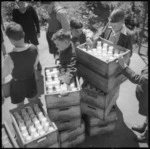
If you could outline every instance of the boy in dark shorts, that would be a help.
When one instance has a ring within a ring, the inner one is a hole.
[[[60,70],[64,72],[68,72],[67,75],[69,72],[68,79],[66,79],[66,83],[69,83],[73,76],[74,74],[75,76],[77,71],[76,66],[76,57],[72,42],[71,41],[71,34],[70,32],[63,29],[62,29],[58,31],[53,35],[52,39],[58,49],[59,54],[57,58],[56,56],[56,62],[58,62],[60,66]]]
[[[11,101],[13,104],[17,104],[17,106],[24,104],[24,99],[27,98],[33,98],[37,93],[37,88],[35,76],[35,69],[37,69],[38,57],[38,53],[37,48],[36,46],[32,44],[28,44],[24,42],[24,33],[22,28],[21,25],[14,22],[12,22],[7,26],[6,30],[6,34],[8,37],[10,41],[14,46],[13,50],[7,56],[4,62],[4,69],[8,69],[9,71],[4,74],[3,73],[3,77],[8,75],[11,71],[12,79],[10,83],[10,93]]]

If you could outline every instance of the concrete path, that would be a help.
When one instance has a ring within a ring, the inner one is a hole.
[[[135,134],[136,133],[131,130],[131,125],[134,124],[142,124],[145,118],[142,116],[138,114],[138,102],[136,99],[135,95],[135,91],[136,85],[131,83],[128,79],[121,85],[119,98],[117,99],[117,103],[118,109],[117,109],[119,117],[117,124],[117,127],[114,133],[102,135],[100,135],[92,137],[87,137],[85,141],[80,145],[78,146],[83,147],[147,147],[147,143],[140,143],[138,144],[135,139]],[[48,45],[46,39],[45,31],[41,31],[41,36],[39,40],[39,46],[40,61],[42,65],[42,67],[47,66],[54,65],[54,62],[53,55],[49,54],[48,49]],[[11,105],[10,98],[7,98],[4,103],[2,107],[2,121],[7,121],[14,135],[14,131],[13,128],[11,124],[12,121],[10,115],[9,110],[15,108],[16,106],[12,104]],[[145,64],[138,54],[135,52],[132,57],[131,60],[130,66],[136,73],[140,73],[140,72],[145,65]],[[43,70],[39,75],[40,77],[41,75],[40,80],[38,83],[38,91],[39,89],[38,97],[41,98],[42,103],[45,105],[44,95],[43,82],[41,74],[43,74]],[[10,52],[12,48],[12,46],[9,41],[7,37],[4,38],[5,41],[5,45],[8,52]]]

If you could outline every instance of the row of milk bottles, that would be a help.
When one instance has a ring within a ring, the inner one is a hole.
[[[93,48],[93,49],[86,51],[89,53],[95,56],[104,61],[110,61],[114,59],[119,57],[119,52],[116,48],[116,50],[114,50],[113,46],[109,46],[109,48],[107,43],[103,43],[103,48],[102,45],[101,41],[98,41],[97,44],[97,48]]]

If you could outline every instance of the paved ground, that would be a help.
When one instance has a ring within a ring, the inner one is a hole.
[[[142,116],[138,114],[138,103],[135,96],[135,91],[136,85],[127,80],[121,85],[119,99],[118,97],[117,102],[118,110],[117,108],[119,118],[117,123],[117,127],[115,132],[110,134],[100,135],[92,137],[87,137],[85,141],[80,145],[78,146],[83,147],[147,147],[147,143],[142,143],[138,144],[135,139],[135,134],[136,133],[131,130],[131,125],[134,124],[142,124],[145,118]],[[41,37],[39,40],[40,44],[39,47],[40,59],[42,66],[42,67],[54,64],[54,60],[52,55],[50,55],[48,51],[48,47],[45,36],[45,32],[43,30],[41,33]],[[2,107],[2,121],[7,121],[13,133],[14,133],[11,123],[12,122],[10,116],[9,110],[15,108],[16,106],[12,104],[11,105],[10,98],[7,98],[4,103]],[[144,61],[141,58],[137,53],[136,50],[131,59],[131,63],[130,66],[135,72],[140,73],[140,72],[145,65]],[[39,89],[38,97],[40,97],[44,105],[45,105],[44,96],[43,84],[42,79],[42,75],[38,84],[38,91]],[[12,47],[6,36],[5,38],[5,44],[8,52],[11,51]]]

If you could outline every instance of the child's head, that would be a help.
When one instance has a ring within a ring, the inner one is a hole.
[[[62,51],[69,47],[69,46],[71,42],[71,33],[70,32],[63,29],[62,29],[58,31],[54,34],[53,33],[52,39],[59,51]]]
[[[79,37],[81,35],[83,26],[82,22],[78,20],[74,19],[73,18],[70,22],[71,33],[73,37]]]
[[[24,41],[24,33],[21,25],[14,22],[10,22],[12,23],[8,24],[7,28],[6,26],[6,31],[5,32],[9,39],[11,43],[15,46],[19,43],[21,42],[19,41]]]
[[[16,3],[18,7],[20,10],[24,10],[26,7],[26,2],[25,1],[21,1],[17,0]]]
[[[118,9],[114,9],[110,15],[109,18],[109,23],[111,27],[112,27],[114,31],[117,31],[121,29],[123,24],[124,24],[124,19],[125,17],[124,10],[120,8],[116,8]]]

